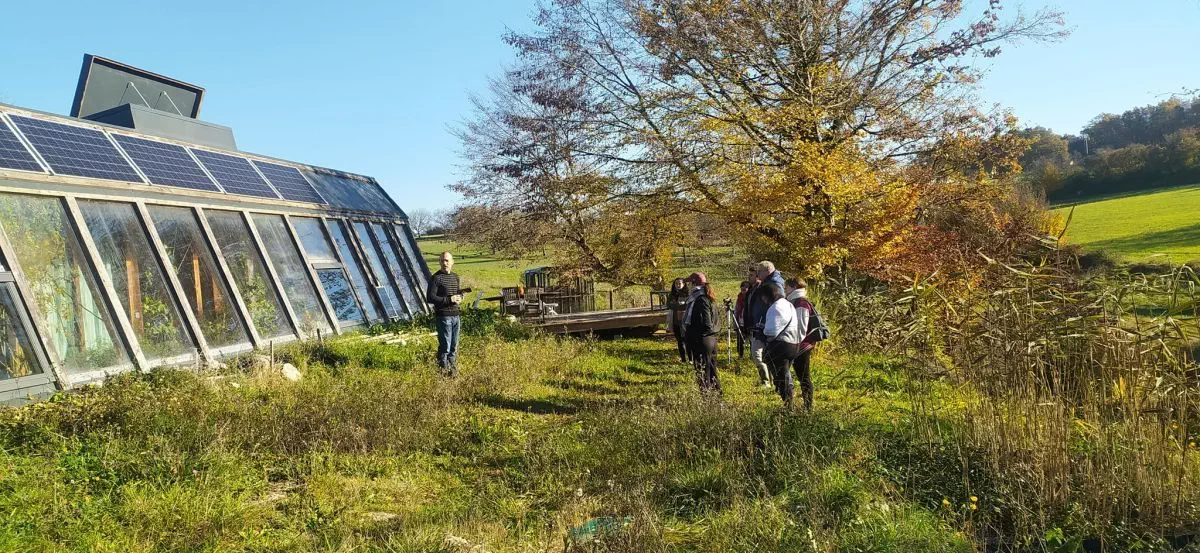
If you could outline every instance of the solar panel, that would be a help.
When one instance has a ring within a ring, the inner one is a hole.
[[[291,200],[325,204],[324,200],[296,168],[255,160],[253,162],[280,194],[286,199]]]
[[[141,183],[142,179],[102,132],[95,129],[62,124],[12,114],[11,119],[56,174],[117,180]]]
[[[191,150],[224,189],[227,193],[272,198],[280,198],[255,170],[246,158],[234,156],[196,149]]]
[[[45,172],[32,155],[20,141],[14,132],[8,128],[7,124],[0,120],[0,167],[14,169],[41,172]]]
[[[138,138],[114,133],[113,137],[145,175],[152,184],[163,185],[199,190],[220,192],[221,191],[204,172],[182,146]]]

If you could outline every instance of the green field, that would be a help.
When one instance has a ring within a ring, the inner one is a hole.
[[[1135,262],[1154,261],[1181,263],[1200,259],[1200,184],[1162,191],[1100,200],[1075,205],[1065,236],[1069,242],[1079,244],[1092,251],[1103,250],[1122,260]],[[1065,215],[1073,208],[1065,205],[1055,210]]]
[[[440,236],[422,237],[418,240],[423,256],[431,271],[436,271],[439,267],[438,259],[442,251],[451,251],[455,257],[455,270],[462,278],[462,285],[484,293],[485,297],[498,295],[502,287],[515,286],[521,282],[523,271],[529,268],[553,265],[554,261],[550,257],[551,252],[531,251],[531,256],[520,259],[499,259],[476,247],[458,243]],[[698,250],[688,250],[687,255],[680,254],[675,257],[670,276],[684,277],[695,271],[704,271],[712,283],[719,298],[736,296],[742,275],[736,268],[743,256],[729,246],[719,246]],[[646,304],[649,300],[649,286],[631,286],[615,291],[614,302],[620,307]],[[598,307],[606,307],[608,302],[606,292],[614,287],[606,283],[597,282],[596,286]],[[484,306],[495,306],[485,302]]]
[[[439,270],[439,257],[442,251],[451,251],[455,259],[455,271],[460,275],[462,286],[484,291],[485,296],[497,295],[502,287],[514,286],[520,283],[523,271],[528,268],[549,265],[553,262],[537,253],[527,258],[516,260],[499,259],[475,247],[459,244],[440,236],[419,238],[418,243],[424,258],[431,272]]]

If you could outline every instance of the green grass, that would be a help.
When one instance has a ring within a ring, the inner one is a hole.
[[[1181,263],[1200,259],[1200,195],[1200,186],[1187,187],[1088,202],[1076,205],[1066,233],[1067,240],[1095,251],[1104,250],[1123,260],[1137,262],[1154,261]],[[1055,210],[1065,215],[1072,208],[1062,207]]]
[[[1137,516],[1112,524],[1113,505],[1130,497],[1125,474],[1090,475],[1087,462],[1140,447],[1116,448],[1090,424],[1068,425],[1070,447],[1004,450],[978,449],[978,431],[1017,437],[1034,421],[998,400],[986,421],[963,415],[984,400],[966,384],[912,376],[921,372],[916,361],[824,352],[815,360],[816,410],[811,414],[782,414],[777,396],[755,389],[754,368],[720,353],[721,399],[700,397],[691,369],[674,361],[673,345],[657,340],[604,341],[530,336],[487,312],[468,311],[458,380],[439,378],[432,363],[435,345],[427,335],[398,346],[353,336],[279,348],[280,360],[298,365],[305,377],[297,384],[235,360],[217,377],[176,370],[121,375],[100,386],[0,414],[0,551],[379,552],[547,551],[674,552],[776,551],[969,552],[1006,544],[1024,551],[1074,551],[1081,538],[1103,535],[1110,550],[1167,551],[1149,535],[1190,529],[1141,527]],[[469,260],[462,277],[495,282],[509,269],[478,252],[458,250]],[[568,542],[572,530],[600,517],[628,522],[592,541]],[[1184,505],[1179,520],[1200,520],[1200,493],[1180,487]],[[1053,498],[1031,492],[1047,474],[1068,474]],[[688,260],[699,267],[717,266],[730,252],[716,252],[713,259]],[[1195,454],[1178,471],[1200,471]]]
[[[326,345],[297,346],[281,354],[301,366],[306,379],[296,385],[271,376],[234,372],[215,382],[181,370],[118,377],[101,388],[0,414],[0,551],[459,551],[442,544],[448,534],[497,551],[562,550],[567,531],[597,516],[631,517],[629,526],[606,540],[606,551],[870,550],[875,551],[971,551],[970,539],[956,532],[963,520],[940,506],[941,489],[927,488],[922,495],[899,491],[878,448],[908,441],[903,433],[881,432],[880,423],[903,412],[905,403],[886,388],[873,390],[826,364],[819,366],[819,410],[812,416],[780,417],[776,397],[754,390],[749,372],[723,375],[724,400],[720,404],[697,397],[689,369],[671,361],[671,347],[658,341],[592,342],[541,338],[512,342],[480,336],[467,339],[458,381],[434,377],[429,342],[399,347],[342,339]],[[863,364],[854,371],[885,382],[889,376]]]
[[[954,414],[970,394],[942,382],[911,383],[897,362],[865,357],[819,359],[815,365],[817,409],[811,414],[781,414],[778,397],[755,389],[752,367],[721,362],[721,401],[698,396],[690,369],[674,361],[671,345],[654,340],[594,341],[536,337],[507,341],[494,336],[466,336],[458,380],[435,377],[430,340],[395,346],[346,337],[320,344],[297,344],[278,353],[301,368],[305,380],[293,384],[271,374],[231,369],[217,381],[188,372],[166,370],[116,377],[100,388],[0,413],[0,551],[222,551],[468,551],[445,543],[449,535],[493,551],[565,551],[666,552],[785,551],[964,552],[985,549],[974,533],[1037,505],[1018,495],[1027,467],[1017,464],[1006,473],[982,452],[965,450]],[[571,530],[600,516],[629,522],[595,543],[566,544]],[[1075,523],[1066,514],[1045,521],[1068,537],[1092,530],[1083,514]],[[1026,537],[1040,551],[1041,533]]]

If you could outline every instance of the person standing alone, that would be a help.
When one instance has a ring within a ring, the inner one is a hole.
[[[461,330],[460,304],[462,300],[459,276],[451,271],[455,260],[447,250],[440,255],[440,269],[432,275],[427,288],[427,301],[434,309],[438,343],[437,362],[443,373],[448,376],[457,376],[456,354]]]

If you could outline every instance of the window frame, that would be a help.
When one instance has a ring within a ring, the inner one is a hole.
[[[419,259],[412,258],[421,254],[415,238],[411,233],[410,227],[405,223],[384,223],[385,230],[400,248],[398,253],[402,254],[403,262],[407,264],[409,269],[408,274],[413,277],[418,290],[418,294],[426,313],[430,312],[427,295],[428,282],[432,278],[432,274],[425,263],[423,256]],[[409,248],[413,249],[412,255],[409,254]],[[420,261],[420,267],[416,264]],[[412,237],[411,241],[407,240]]]
[[[331,331],[336,335],[342,334],[342,329],[331,305],[315,272],[312,268],[299,237],[294,229],[288,213],[281,213],[244,209],[241,213],[249,228],[256,247],[265,260],[273,282],[282,296],[290,319],[297,336],[303,336],[302,326],[299,319],[283,286],[274,261],[265,246],[253,216],[257,214],[279,216],[283,223],[291,243],[296,250],[306,271],[308,283],[314,290],[324,312],[326,320]],[[306,338],[319,337],[320,330],[317,335]]]
[[[0,272],[0,289],[7,289],[16,308],[16,324],[20,324],[29,342],[29,350],[43,369],[41,373],[0,380],[0,403],[11,401],[24,395],[50,393],[57,389],[57,382],[60,378],[56,365],[52,360],[49,351],[41,341],[41,334],[35,326],[33,320],[33,314],[30,310],[30,302],[26,301],[21,285],[15,273],[10,270]]]
[[[368,324],[365,309],[351,283],[350,289],[355,300],[364,316],[363,322],[343,321],[339,318],[331,300],[325,292],[324,285],[319,276],[320,270],[335,269],[341,270],[345,279],[350,283],[350,278],[340,260],[336,244],[333,240],[322,216],[296,215],[296,218],[312,219],[316,222],[323,237],[329,245],[337,262],[323,261],[313,261],[304,247],[295,223],[290,216],[284,215],[285,222],[294,242],[297,246],[304,264],[325,307],[327,318],[334,322],[333,326],[339,334],[344,331],[364,327]]]
[[[211,363],[213,359],[211,352],[185,297],[181,297],[183,292],[161,241],[145,207],[144,202],[85,197],[79,198],[70,197],[67,202],[72,206],[72,216],[77,218],[77,223],[96,271],[104,280],[104,293],[109,296],[111,304],[120,314],[124,331],[128,332],[132,344],[136,344],[143,371],[162,366],[175,366],[190,363]],[[169,298],[180,315],[185,337],[190,338],[193,352],[155,359],[147,358],[128,317],[107,271],[99,269],[104,266],[104,261],[87,225],[78,200],[121,204],[133,207],[134,218],[149,246],[153,261],[164,278]]]
[[[235,306],[235,312],[247,334],[247,342],[215,348],[210,346],[191,304],[191,300],[175,272],[174,265],[149,211],[150,207],[177,208],[181,206],[171,206],[154,203],[148,204],[139,202],[138,206],[144,221],[148,225],[154,246],[170,274],[169,280],[177,298],[187,309],[187,319],[194,336],[204,340],[201,348],[205,362],[211,363],[215,357],[250,351],[260,346],[261,341],[241,297],[240,292],[230,277],[228,269],[220,255],[219,247],[197,207],[184,208],[198,227],[203,244],[214,259],[217,271],[212,277],[221,279],[230,295]]]

